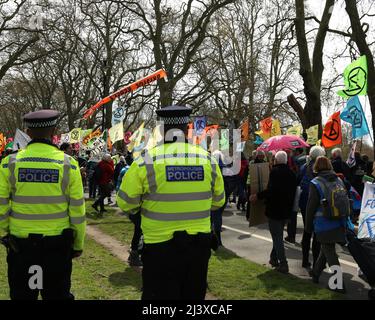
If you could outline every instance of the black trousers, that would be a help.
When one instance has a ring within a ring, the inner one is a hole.
[[[176,232],[173,239],[168,241],[156,244],[145,244],[142,255],[143,268],[142,272],[143,286],[142,300],[204,300],[207,287],[207,278],[208,264],[211,253],[210,245],[211,243],[211,235],[201,233],[194,236],[189,235],[185,232]]]
[[[295,239],[297,230],[297,212],[293,211],[290,219],[287,224],[287,233],[289,238],[294,239]]]
[[[138,251],[138,246],[142,235],[141,224],[141,214],[139,213],[135,213],[137,214],[129,215],[129,219],[131,220],[134,225],[134,230],[131,245],[131,250],[136,251]]]
[[[104,209],[104,202],[105,198],[110,197],[111,193],[110,186],[109,184],[104,184],[106,185],[99,185],[99,197],[94,203],[95,206],[99,205],[100,207],[100,211],[103,211]]]
[[[12,236],[13,248],[9,248],[7,257],[8,269],[8,280],[10,291],[10,298],[13,300],[37,300],[40,292],[43,300],[73,300],[74,296],[70,292],[71,284],[72,262],[72,249],[73,233],[70,232],[60,236],[43,237],[40,235],[30,235],[28,239],[20,239]],[[42,275],[42,287],[34,289],[30,287],[30,283],[35,284],[34,277],[37,273],[34,271],[30,273],[32,266],[37,266]]]
[[[313,261],[313,265],[315,265],[320,253],[320,243],[317,241],[315,233],[309,233],[304,230],[301,244],[302,246],[303,259],[303,263],[305,263],[309,262],[309,258],[310,248],[312,249]],[[305,226],[306,211],[305,210],[301,210],[302,218],[303,216],[303,222]],[[311,237],[312,239],[312,248],[311,245]]]

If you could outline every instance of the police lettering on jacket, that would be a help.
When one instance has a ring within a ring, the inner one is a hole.
[[[59,170],[55,169],[46,169],[26,168],[20,168],[18,174],[18,181],[21,182],[45,183],[58,183],[59,181]]]
[[[188,181],[203,181],[204,179],[204,171],[203,166],[166,166],[166,175],[167,181],[171,182]]]

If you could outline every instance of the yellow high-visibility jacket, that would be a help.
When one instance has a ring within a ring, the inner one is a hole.
[[[46,236],[60,235],[64,229],[71,227],[74,231],[74,250],[83,250],[86,224],[85,219],[85,206],[82,183],[79,166],[76,160],[65,154],[53,145],[39,142],[32,142],[26,148],[8,156],[1,162],[0,169],[0,233],[13,235],[20,238],[27,238],[30,233],[42,234]]]
[[[207,233],[211,232],[210,211],[222,207],[225,201],[225,195],[222,175],[216,161],[201,147],[186,143],[171,143],[161,145],[143,153],[140,157],[135,160],[125,175],[117,195],[117,203],[123,211],[132,214],[141,211],[142,216],[141,223],[145,243],[158,243],[167,241],[172,238],[175,231],[181,231],[185,230],[188,234]]]

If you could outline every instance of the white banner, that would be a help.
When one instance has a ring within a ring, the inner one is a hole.
[[[359,218],[358,238],[370,238],[375,239],[375,184],[369,183],[371,182],[366,182],[362,200],[361,210]]]
[[[16,133],[14,139],[13,147],[13,151],[19,150],[20,149],[24,149],[31,140],[31,139],[27,134],[22,131],[18,129],[16,129]]]

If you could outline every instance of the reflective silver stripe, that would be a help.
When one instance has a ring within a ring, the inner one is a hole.
[[[142,208],[142,214],[146,217],[150,219],[162,221],[170,221],[189,220],[202,219],[210,216],[210,211],[191,212],[173,213],[162,213],[150,211],[146,209]]]
[[[211,191],[207,191],[209,192],[205,192],[183,193],[170,193],[160,194],[162,193],[148,194],[144,195],[143,200],[159,201],[171,202],[176,201],[191,201],[202,200],[206,200],[211,198]]]
[[[69,205],[72,206],[80,206],[84,204],[85,202],[84,203],[84,198],[78,199],[74,199],[70,198]]]
[[[68,196],[66,194],[66,191],[69,184],[70,172],[70,163],[71,159],[69,155],[64,154],[63,174],[61,185],[62,192],[65,196],[66,195],[66,200],[69,200]]]
[[[130,204],[139,204],[141,200],[141,197],[137,197],[133,198],[128,196],[124,191],[120,190],[118,191],[118,195],[121,199]]]
[[[212,201],[217,202],[221,201],[224,197],[225,199],[225,192],[222,192],[221,194],[217,196],[213,196],[212,199]]]
[[[73,224],[81,224],[85,222],[86,218],[87,217],[84,216],[80,217],[70,217],[69,220],[70,218],[70,223]]]
[[[5,205],[9,204],[9,199],[7,198],[0,198],[0,205]]]
[[[156,156],[155,156],[151,159],[154,161],[165,159],[182,158],[195,159],[199,158],[201,159],[210,160],[210,157],[205,155],[200,154],[188,153],[179,153],[175,154],[164,154]]]
[[[157,187],[155,172],[152,161],[148,152],[146,151],[143,157],[145,163],[147,175],[147,180],[149,185],[149,189],[150,193],[156,193]]]
[[[68,213],[66,211],[57,213],[49,214],[24,214],[11,211],[9,215],[13,218],[23,220],[50,220],[59,219],[63,218],[68,217]]]
[[[6,212],[5,215],[0,215],[0,221],[6,220],[8,218],[9,214],[9,212]]]
[[[11,154],[9,160],[8,166],[10,173],[9,180],[11,189],[11,193],[13,196],[16,192],[16,185],[15,168],[17,159],[16,158],[17,154]]]
[[[62,195],[58,196],[24,196],[16,195],[12,197],[12,201],[19,203],[28,204],[56,204],[65,203],[66,201],[66,197]]]
[[[211,183],[212,194],[214,194],[214,189],[217,175],[216,168],[216,164],[212,164],[211,166],[212,170],[211,175],[212,180]]]
[[[30,157],[25,157],[27,158],[23,158],[17,159],[17,162],[36,162],[49,163],[53,163],[62,164],[65,162],[61,160],[50,159],[48,158]],[[75,170],[77,167],[73,165],[71,165],[71,168]],[[2,166],[5,168],[7,168],[3,166],[5,165]],[[15,153],[14,155],[16,155]]]

